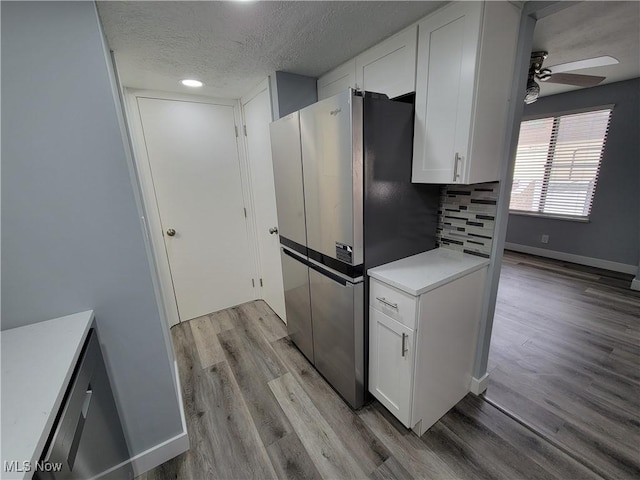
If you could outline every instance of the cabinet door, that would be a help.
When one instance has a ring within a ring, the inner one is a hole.
[[[415,91],[416,56],[417,40],[417,25],[393,36],[356,57],[356,82],[359,88],[363,90],[383,93],[392,98]]]
[[[474,99],[474,86],[476,74],[482,12],[482,2],[457,2],[446,7],[425,19],[419,25],[418,54],[416,88],[416,109],[412,181],[419,183],[465,183],[464,172],[468,154]]]
[[[319,78],[317,82],[317,92],[319,101],[328,98],[346,90],[349,88],[357,88],[355,65],[355,59],[352,59]]]
[[[369,391],[397,418],[406,426],[410,428],[412,388],[414,364],[414,331],[387,316],[374,308],[370,308],[369,357]]]

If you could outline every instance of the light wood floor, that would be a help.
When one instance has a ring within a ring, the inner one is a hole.
[[[600,477],[478,397],[468,396],[420,438],[402,426],[377,401],[354,413],[334,392],[289,340],[283,324],[263,301],[257,301],[175,326],[172,331],[180,371],[191,449],[139,478],[145,479],[365,479],[559,479],[594,479]]]
[[[490,377],[486,397],[513,413],[594,470],[609,478],[640,479],[640,293],[629,290],[632,276],[509,252],[505,257],[501,275],[489,362]]]

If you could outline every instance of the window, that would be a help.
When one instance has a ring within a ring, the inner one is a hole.
[[[510,205],[511,212],[531,212],[535,214],[586,219],[590,213],[601,161],[607,135],[612,106],[601,110],[531,120],[522,122],[517,150]]]

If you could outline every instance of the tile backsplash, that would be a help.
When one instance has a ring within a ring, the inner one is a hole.
[[[487,183],[471,185],[447,185],[442,188],[441,195],[437,233],[438,246],[468,253],[486,258],[490,258],[492,244],[493,240],[500,182]]]

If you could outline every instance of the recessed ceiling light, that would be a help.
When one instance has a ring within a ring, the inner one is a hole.
[[[188,87],[201,87],[203,86],[203,82],[197,80],[191,79],[183,79],[182,81],[181,79],[181,84]]]

